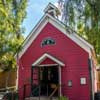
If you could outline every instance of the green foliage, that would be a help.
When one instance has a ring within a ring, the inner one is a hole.
[[[27,0],[0,0],[0,33],[2,30],[2,34],[8,34],[8,33],[12,34],[16,34],[18,38],[21,32],[22,34],[23,29],[22,31],[23,28],[21,28],[21,22],[22,24],[24,17],[25,19],[26,13],[26,11],[25,11],[27,4]],[[5,1],[4,3],[2,2]]]
[[[84,38],[93,45],[97,56],[98,62],[100,65],[100,56],[99,58],[100,54],[100,0],[64,0],[63,11],[63,17],[65,24],[69,26],[73,29],[77,31],[78,34]],[[60,1],[58,2],[63,4],[63,1],[62,0],[58,0]]]
[[[4,69],[4,70],[8,69],[15,68],[16,63],[15,62],[14,56],[17,50],[22,42],[24,38],[23,38],[22,34],[24,31],[23,32],[23,27],[21,27],[21,24],[26,16],[26,10],[27,4],[27,0],[0,0],[0,68]]]
[[[58,100],[69,100],[68,97],[62,96],[58,98],[60,99]]]

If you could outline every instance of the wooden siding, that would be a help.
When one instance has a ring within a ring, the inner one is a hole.
[[[62,94],[69,97],[70,99],[71,100],[90,100],[90,84],[88,62],[89,54],[79,46],[71,40],[60,31],[53,26],[49,23],[44,27],[44,28],[39,35],[35,40],[30,46],[28,49],[21,58],[19,62],[19,78],[18,76],[19,84],[19,88],[23,87],[23,85],[27,83],[26,82],[27,78],[28,80],[31,76],[31,65],[40,57],[45,53],[47,53],[53,56],[62,61],[65,65],[65,67],[62,67],[61,70],[61,74],[62,90]],[[49,45],[42,47],[41,48],[41,43],[44,38],[48,38],[46,37],[52,37],[55,41],[56,42],[55,45]],[[81,77],[85,77],[86,79],[86,85],[81,85],[80,83],[80,79]],[[68,87],[68,85],[67,85],[69,80],[72,80],[72,87]],[[23,91],[19,91],[20,93],[20,100],[22,100],[23,96]],[[28,84],[30,82],[28,81],[27,81]],[[46,63],[48,63],[47,61]],[[28,89],[27,91],[29,91]]]

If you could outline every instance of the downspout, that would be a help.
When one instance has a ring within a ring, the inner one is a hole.
[[[94,82],[93,77],[93,68],[92,59],[89,58],[88,63],[89,61],[89,70],[90,82],[90,100],[94,100],[94,91],[93,93],[94,89],[94,87],[93,89],[94,85],[93,82],[94,84],[93,80]]]

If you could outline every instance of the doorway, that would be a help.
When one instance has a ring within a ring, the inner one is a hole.
[[[40,72],[40,77],[39,75],[40,79],[40,95],[43,96],[50,96],[57,87],[59,82],[58,68],[58,66],[52,66],[48,67],[49,66],[45,67],[41,67],[39,68]],[[58,96],[58,88],[53,95],[54,96]]]

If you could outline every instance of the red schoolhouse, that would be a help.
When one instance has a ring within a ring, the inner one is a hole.
[[[44,11],[44,15],[38,23],[31,32],[24,42],[22,46],[22,50],[17,54],[18,70],[18,75],[17,73],[18,79],[18,84],[19,100],[23,100],[26,98],[30,97],[32,98],[37,97],[41,100],[42,97],[49,98],[54,98],[57,100],[57,97],[62,96],[68,97],[69,99],[70,100],[94,100],[94,94],[96,90],[95,65],[94,55],[94,50],[92,46],[86,41],[82,38],[77,35],[77,33],[65,25],[60,21],[58,20],[57,16],[59,12],[57,8],[53,5],[50,2]]]

